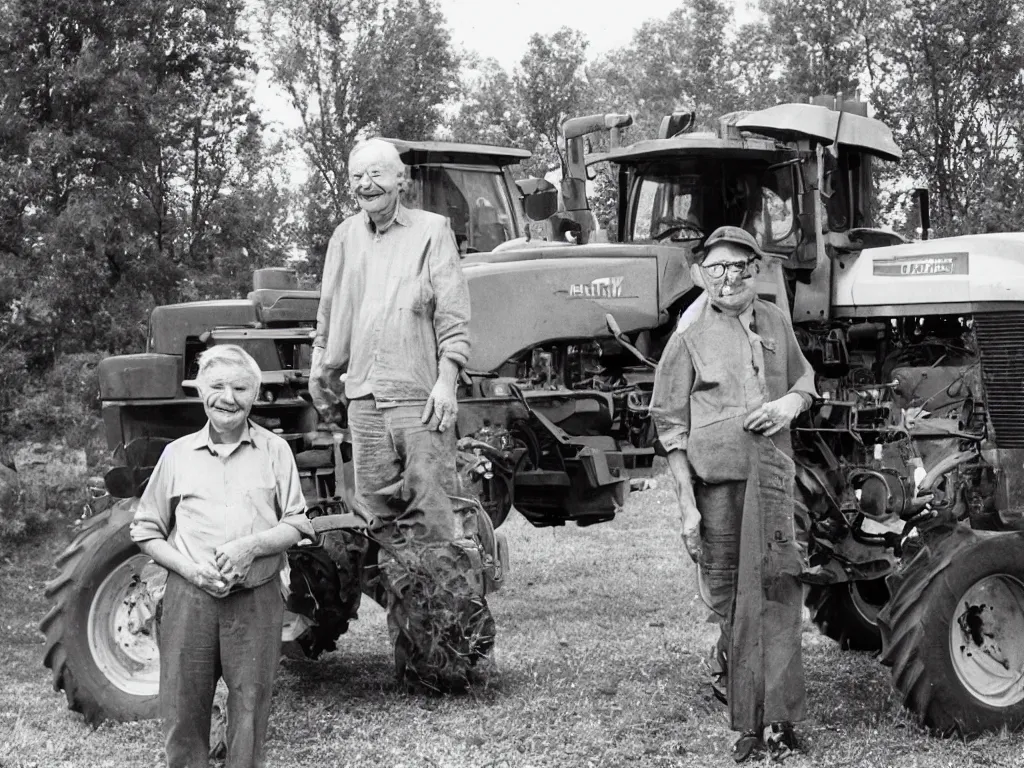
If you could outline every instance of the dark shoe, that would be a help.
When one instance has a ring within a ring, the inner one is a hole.
[[[745,732],[741,736],[734,744],[732,752],[733,759],[738,763],[744,762],[753,756],[758,755],[764,750],[764,745],[760,734],[756,732]]]
[[[780,762],[792,754],[802,750],[791,723],[785,722],[772,723],[765,731],[764,741],[772,760],[776,762]]]

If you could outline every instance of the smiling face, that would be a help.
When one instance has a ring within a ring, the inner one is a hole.
[[[363,146],[354,150],[349,159],[349,174],[350,190],[361,209],[367,212],[375,223],[383,223],[390,219],[396,209],[405,181],[404,167],[396,149],[388,142],[370,141]]]
[[[245,365],[228,361],[216,361],[204,370],[198,382],[198,387],[211,428],[211,435],[215,442],[237,442],[241,437],[250,411],[258,393],[259,383],[255,378],[252,371]]]
[[[742,246],[731,242],[719,242],[710,248],[704,261],[698,266],[694,267],[694,277],[705,289],[712,304],[723,310],[741,311],[751,304],[755,298],[754,277],[758,270],[754,254]]]

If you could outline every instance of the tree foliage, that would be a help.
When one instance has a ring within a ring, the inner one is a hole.
[[[458,65],[443,16],[434,0],[265,0],[264,35],[275,81],[284,89],[302,121],[296,136],[318,178],[306,185],[305,192],[323,199],[308,198],[307,212],[311,212],[307,244],[316,252],[331,234],[322,227],[332,227],[351,211],[345,171],[348,154],[362,136],[377,135],[410,139],[428,139],[440,119],[440,106],[457,87]]]
[[[549,35],[534,34],[530,37],[526,52],[514,74],[514,83],[527,125],[538,139],[537,150],[558,161],[564,173],[565,161],[559,144],[560,128],[564,120],[577,114],[584,102],[587,90],[584,67],[588,43],[583,33],[568,27],[563,27]]]

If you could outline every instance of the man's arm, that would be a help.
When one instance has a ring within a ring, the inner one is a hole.
[[[438,378],[425,406],[422,418],[423,424],[435,419],[438,430],[442,432],[454,423],[457,412],[456,387],[459,373],[468,361],[470,346],[469,330],[470,304],[468,285],[460,266],[457,246],[450,226],[446,222],[438,233],[433,234],[428,255],[429,276],[435,299],[433,323],[438,347]]]
[[[340,291],[344,259],[340,224],[330,239],[325,260],[321,286],[316,329],[314,333],[309,385],[309,391],[315,407],[326,422],[338,421],[345,406],[343,399],[327,377],[347,361],[327,360],[327,343],[330,333],[335,299]]]
[[[171,451],[165,449],[150,477],[136,510],[130,530],[131,539],[139,545],[141,551],[159,565],[177,574],[194,585],[216,595],[225,594],[228,586],[213,563],[198,563],[180,552],[167,541],[172,525],[175,492],[173,487],[174,459]]]
[[[692,359],[682,334],[673,334],[663,353],[656,372],[650,410],[656,426],[661,444],[666,451],[682,520],[682,536],[687,551],[695,562],[699,560],[701,548],[700,532],[701,516],[696,504],[693,488],[693,475],[687,452],[690,416],[690,396],[695,378]]]
[[[786,394],[776,400],[766,403],[748,415],[744,423],[745,428],[769,437],[789,428],[795,418],[809,408],[818,395],[816,390],[814,370],[803,354],[791,325],[778,308],[773,308],[779,315],[778,320],[783,326],[782,336],[786,345],[787,371],[789,389]]]
[[[339,289],[344,261],[344,255],[342,246],[341,225],[333,233],[328,245],[322,276],[316,330],[313,342],[314,348],[326,348],[327,340],[330,330],[330,324],[334,298]]]
[[[231,585],[238,583],[245,579],[254,560],[260,557],[272,556],[285,551],[304,538],[314,541],[315,533],[309,518],[305,515],[306,505],[296,464],[291,450],[284,441],[274,440],[267,445],[275,477],[276,495],[281,520],[274,528],[231,541],[216,549],[216,565]]]

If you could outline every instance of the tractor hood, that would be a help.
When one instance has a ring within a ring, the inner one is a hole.
[[[472,350],[467,369],[474,371],[492,371],[518,353],[546,342],[609,336],[604,315],[613,314],[624,332],[653,328],[668,320],[669,307],[693,287],[686,248],[650,245],[595,244],[579,246],[553,247],[491,255],[484,261],[464,261],[463,270],[469,286],[472,310],[471,331]]]
[[[835,282],[833,290],[833,309],[836,316],[857,317],[902,316],[1024,309],[1024,233],[971,235],[922,241],[902,245],[865,249],[859,254],[844,255],[836,259]]]

